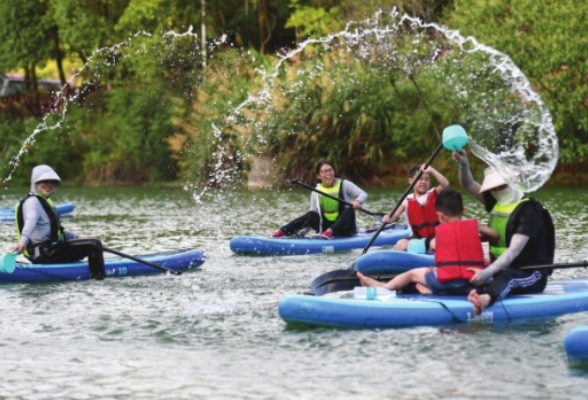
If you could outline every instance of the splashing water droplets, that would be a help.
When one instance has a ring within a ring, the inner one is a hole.
[[[354,85],[357,91],[374,92],[386,84],[391,87],[390,93],[412,90],[412,95],[432,107],[446,125],[458,123],[464,126],[470,137],[470,147],[474,154],[496,169],[510,183],[524,191],[533,191],[542,186],[551,174],[557,162],[558,150],[557,139],[549,111],[526,77],[507,55],[480,43],[473,37],[463,37],[456,31],[401,14],[395,9],[387,13],[379,11],[371,19],[348,23],[344,30],[319,38],[308,38],[290,51],[281,51],[275,64],[266,70],[256,69],[261,84],[248,87],[241,103],[228,109],[216,120],[208,122],[209,136],[203,136],[212,145],[207,163],[212,172],[205,178],[210,186],[238,182],[242,174],[243,161],[250,162],[265,151],[269,143],[300,136],[303,141],[311,140],[323,123],[322,119],[306,120],[294,111],[312,109],[314,103],[333,95],[342,94],[341,85]],[[166,32],[156,41],[148,32],[138,32],[123,42],[110,47],[97,49],[86,63],[70,81],[83,76],[86,84],[79,93],[69,97],[50,124],[46,117],[25,142],[13,161],[9,180],[19,161],[39,133],[61,127],[67,111],[67,103],[89,98],[93,87],[123,84],[122,78],[118,81],[117,70],[122,64],[141,72],[146,88],[151,83],[141,63],[147,59],[173,82],[181,74],[193,74],[195,85],[181,89],[187,97],[196,98],[205,76],[201,67],[199,41],[191,26],[185,33]],[[210,57],[218,57],[211,51],[227,43],[228,38],[224,35],[206,43]],[[436,82],[436,87],[423,94],[421,79]],[[242,52],[243,62],[255,63],[255,55],[250,52]],[[356,99],[351,97],[344,100],[351,106]],[[199,195],[194,194],[195,200],[200,201],[206,190]],[[205,146],[196,140],[193,146]],[[235,62],[232,68],[243,68]],[[338,111],[335,115],[342,119],[343,115]],[[231,71],[221,71],[228,77]],[[385,103],[388,99],[376,99]]]
[[[373,68],[384,82],[388,79],[394,83],[402,80],[411,82],[424,103],[428,101],[420,91],[419,79],[424,76],[438,80],[438,92],[454,111],[450,124],[459,123],[465,127],[470,137],[470,147],[474,154],[493,167],[512,185],[526,192],[537,190],[548,180],[557,163],[558,151],[557,138],[549,111],[526,77],[507,55],[480,43],[474,37],[463,37],[459,33],[433,23],[425,23],[406,15],[400,16],[395,10],[388,14],[378,13],[372,19],[347,24],[345,30],[317,39],[307,39],[294,49],[280,55],[277,65],[263,77],[266,86],[255,96],[251,96],[234,111],[251,109],[256,130],[266,132],[265,138],[280,134],[278,130],[311,134],[312,127],[293,116],[285,121],[280,115],[286,112],[274,94],[280,89],[290,105],[311,100],[299,97],[303,87],[310,85],[322,85],[320,95],[324,95],[345,82],[353,82],[356,78],[354,71],[360,68]],[[280,74],[295,69],[294,74],[287,75],[293,80],[288,88],[279,78]],[[373,90],[377,84],[369,87],[357,77],[358,90]],[[335,76],[332,66],[337,64],[340,69]]]

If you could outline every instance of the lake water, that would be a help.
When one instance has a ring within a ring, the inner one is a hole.
[[[141,254],[187,247],[203,248],[208,254],[202,269],[177,276],[165,275],[47,284],[16,284],[0,286],[0,399],[365,399],[372,398],[407,399],[586,399],[588,395],[588,366],[567,361],[562,341],[570,329],[588,323],[588,312],[538,321],[496,326],[450,326],[376,330],[314,329],[287,326],[278,316],[277,303],[284,295],[305,292],[314,278],[326,271],[347,267],[361,255],[361,250],[333,255],[254,257],[233,255],[228,242],[235,235],[269,235],[277,226],[307,210],[309,191],[208,191],[200,197],[179,188],[62,188],[54,198],[56,203],[71,201],[77,205],[73,217],[64,219],[65,227],[102,240],[106,246],[126,253]],[[582,261],[588,253],[588,192],[585,188],[544,189],[534,194],[551,210],[558,230],[556,262]],[[370,190],[366,209],[375,212],[390,212],[402,190]],[[14,244],[14,224],[0,224],[2,250],[7,252]],[[2,207],[14,204],[28,189],[5,189]],[[553,279],[588,275],[587,269],[564,269],[555,271]],[[469,216],[483,216],[483,209],[466,196]],[[364,227],[375,225],[369,216],[360,213],[360,224]]]

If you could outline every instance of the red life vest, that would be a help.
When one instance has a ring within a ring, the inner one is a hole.
[[[418,201],[413,198],[407,198],[407,213],[413,234],[417,238],[426,238],[435,236],[435,226],[439,225],[439,222],[435,207],[437,196],[437,191],[434,189],[428,193],[426,201],[424,205],[419,204]]]
[[[455,222],[443,223],[435,228],[436,233],[435,262],[437,267],[437,280],[441,283],[445,283],[457,280],[470,280],[474,275],[473,271],[468,271],[467,268],[476,268],[483,269],[486,265],[476,219],[471,219]]]

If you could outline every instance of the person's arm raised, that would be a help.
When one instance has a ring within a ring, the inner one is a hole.
[[[450,184],[448,180],[441,173],[431,166],[430,166],[424,171],[430,173],[436,179],[439,184],[435,189],[437,193],[450,186]]]
[[[462,149],[458,152],[453,152],[452,157],[457,163],[459,167],[459,180],[461,185],[465,189],[476,199],[482,204],[484,204],[484,199],[483,194],[479,193],[481,185],[475,181],[470,170],[466,151]]]

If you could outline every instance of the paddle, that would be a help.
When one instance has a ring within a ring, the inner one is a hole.
[[[353,269],[343,269],[339,270],[334,270],[322,275],[314,280],[311,285],[311,293],[317,296],[321,296],[325,294],[340,291],[347,291],[352,289],[357,286],[361,286],[360,282],[357,276],[357,271]],[[377,280],[386,282],[393,278],[397,275],[376,275],[371,277]]]
[[[296,184],[303,187],[320,194],[324,196],[342,203],[353,208],[353,204],[346,201],[337,197],[331,195],[321,191],[311,186],[304,183],[300,182],[295,178],[289,181],[292,184]],[[381,222],[384,215],[384,213],[373,213],[360,207],[358,210],[372,216],[376,221]]]
[[[440,143],[426,162],[423,168],[419,169],[417,175],[413,178],[411,183],[402,195],[396,205],[388,215],[390,219],[402,204],[402,203],[412,190],[424,172],[423,172],[430,164],[443,147],[453,152],[456,152],[462,149],[468,142],[468,137],[464,129],[459,125],[452,125],[445,128],[442,135],[442,142]],[[381,232],[386,224],[387,223],[382,223],[378,229],[364,248],[362,254],[366,254],[368,250]]]
[[[346,291],[351,290],[355,287],[361,285],[357,276],[357,272],[353,269],[343,269],[341,270],[335,270],[322,275],[314,280],[311,285],[311,293],[317,296],[339,291]],[[519,267],[518,269],[560,269],[584,267],[588,267],[588,260],[572,263],[560,263],[543,265],[539,265]],[[377,275],[371,277],[380,281],[388,281],[396,275]]]
[[[102,249],[107,252],[141,263],[163,271],[169,272],[174,275],[180,275],[182,272],[158,265],[131,255],[126,254],[103,246]]]
[[[6,253],[1,256],[0,257],[0,272],[10,274],[14,272],[15,268],[17,253],[15,253],[9,252],[11,253]]]
[[[554,264],[542,265],[528,266],[518,267],[518,269],[560,269],[571,268],[584,267],[588,267],[588,261],[584,259],[584,261],[572,263],[558,263]]]

